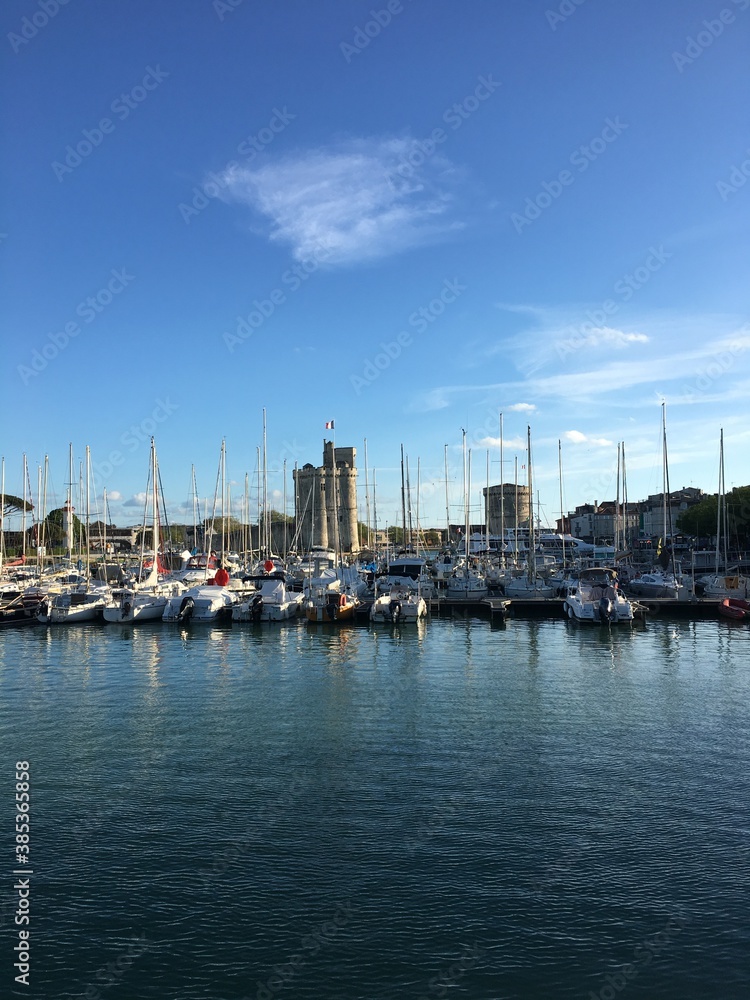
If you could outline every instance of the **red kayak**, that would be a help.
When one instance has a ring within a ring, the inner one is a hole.
[[[743,599],[735,598],[725,598],[719,606],[718,611],[721,616],[737,620],[744,620],[750,618],[750,602]]]

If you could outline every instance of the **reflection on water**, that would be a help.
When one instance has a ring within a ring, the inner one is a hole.
[[[750,948],[743,866],[750,780],[750,629],[725,629],[720,623],[655,621],[629,629],[581,628],[562,620],[491,622],[462,617],[393,626],[308,627],[304,620],[267,627],[85,626],[20,630],[0,635],[0,751],[11,761],[22,751],[33,762],[35,841],[42,877],[37,928],[44,941],[33,970],[39,996],[79,996],[135,930],[155,943],[120,983],[123,996],[235,1000],[253,996],[317,929],[328,927],[328,938],[287,983],[294,1000],[336,997],[400,1000],[439,994],[428,985],[477,941],[479,958],[454,985],[473,1000],[565,1000],[604,993],[608,980],[675,914],[689,917],[650,963],[640,965],[632,996],[714,998],[717,967],[738,996],[750,995],[747,958]],[[353,916],[337,928],[332,918],[349,899]]]

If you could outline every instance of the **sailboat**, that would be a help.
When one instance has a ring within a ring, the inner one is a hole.
[[[472,563],[470,537],[470,519],[471,457],[470,452],[467,460],[466,443],[466,431],[462,430],[463,440],[462,444],[463,460],[465,531],[464,537],[465,543],[463,561],[458,565],[446,582],[446,595],[449,600],[460,600],[481,601],[489,595],[489,589],[485,577]]]
[[[672,551],[667,541],[672,539],[671,520],[671,509],[668,504],[669,496],[669,483],[666,426],[666,404],[662,402],[662,468],[663,478],[662,511],[662,535],[657,550],[657,560],[660,568],[635,576],[628,584],[628,591],[638,596],[677,599],[687,593],[682,583],[677,579]]]
[[[163,611],[162,619],[166,622],[185,624],[189,622],[210,623],[220,620],[231,620],[232,608],[240,602],[237,592],[224,586],[208,582],[190,588],[182,593],[169,597]],[[224,566],[226,526],[225,509],[226,483],[226,457],[225,442],[222,440],[219,474],[221,491],[222,541],[222,566]],[[213,534],[213,518],[210,530],[210,538]],[[216,504],[216,493],[214,499],[214,511]]]
[[[112,597],[103,610],[104,622],[128,624],[161,619],[169,599],[183,594],[187,588],[177,580],[168,581],[160,580],[159,569],[159,548],[158,465],[154,439],[151,438],[150,477],[152,482],[153,536],[153,559],[149,573],[143,581],[135,584],[131,587],[122,588],[113,592]],[[145,540],[146,515],[144,511],[144,524],[142,538],[142,547]],[[143,551],[141,562],[143,565]]]
[[[527,425],[527,465],[528,489],[530,505],[529,512],[529,534],[527,558],[527,571],[525,576],[517,577],[507,580],[504,586],[505,596],[524,599],[546,599],[554,596],[554,587],[538,577],[536,561],[536,529],[533,506],[533,491],[531,437],[530,426]]]
[[[723,428],[720,434],[720,451],[715,554],[714,571],[713,575],[705,576],[696,581],[696,589],[702,596],[738,602],[740,611],[750,595],[750,581],[747,576],[740,574],[737,566],[732,568],[729,564],[729,529],[725,488]],[[720,565],[724,570],[723,576],[720,572]]]
[[[86,574],[82,582],[63,586],[62,591],[55,594],[49,592],[39,606],[38,621],[47,625],[75,624],[99,620],[110,593],[110,589],[106,582],[92,581],[89,576],[88,532],[90,519],[90,449],[86,446],[86,487],[85,491],[86,523]],[[73,545],[74,511],[72,502],[73,468],[72,445],[70,445],[70,479],[66,502],[63,511],[63,520],[68,558],[72,556]],[[84,492],[81,480],[79,493]],[[79,558],[79,567],[84,566]]]

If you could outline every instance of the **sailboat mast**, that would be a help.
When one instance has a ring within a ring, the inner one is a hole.
[[[447,443],[444,447],[444,459],[445,481],[445,499],[446,521],[446,545],[450,545],[450,522],[449,499],[448,461],[448,447]]]
[[[629,527],[628,516],[628,502],[627,483],[626,470],[625,447],[624,441],[621,443],[622,451],[622,477],[623,499],[623,547],[626,552],[629,548],[629,544],[628,531]]]
[[[490,464],[490,452],[487,448],[486,457],[486,485],[484,510],[485,530],[485,546],[487,553],[487,557],[489,557],[490,544],[489,517]]]
[[[22,522],[22,558],[25,563],[26,547],[26,521],[27,489],[27,457],[25,453],[23,455],[23,499]]]
[[[501,411],[499,417],[500,439],[500,524],[501,546],[501,555],[502,565],[504,568],[505,562],[504,550],[505,544],[505,529],[504,506],[504,463],[503,450],[504,446],[503,435],[503,414]]]
[[[471,534],[470,529],[470,504],[471,482],[471,450],[469,447],[467,455],[465,493],[465,506],[466,554],[466,562],[468,568],[470,553],[470,538]]]
[[[370,500],[368,470],[368,460],[367,439],[364,437],[364,461],[365,483],[365,498],[367,537],[367,548],[372,549],[370,510]]]
[[[534,581],[536,577],[536,556],[535,549],[536,545],[533,503],[533,490],[530,425],[527,425],[527,469],[529,501],[529,578]]]
[[[89,577],[90,565],[90,549],[89,545],[90,527],[90,446],[87,445],[85,449],[85,497],[86,509],[85,513],[86,519],[86,547],[85,551],[86,559],[86,576]]]
[[[417,556],[419,554],[420,534],[420,500],[421,476],[420,457],[418,457],[417,464],[417,477],[416,500],[416,539],[415,548]]]
[[[226,549],[226,505],[225,501],[226,497],[226,448],[225,439],[222,439],[221,452],[221,478],[220,482],[221,490],[221,522],[222,526],[221,541],[221,557],[222,567],[224,564]]]
[[[286,561],[288,548],[287,539],[287,461],[284,457],[283,466],[283,557]]]
[[[408,518],[408,527],[407,548],[411,547],[413,543],[413,530],[412,511],[410,485],[410,476],[408,454],[406,457],[406,494]]]
[[[4,527],[5,488],[5,463],[3,455],[0,465],[0,570],[2,570],[5,546]]]
[[[155,441],[153,437],[151,439],[151,457],[153,484],[153,536],[154,566],[158,574],[158,556],[160,540],[159,535],[158,492],[158,469],[156,455]],[[105,512],[105,524],[106,522],[106,510]]]
[[[614,540],[615,554],[621,550],[620,537],[620,487],[621,465],[621,447],[618,441],[617,450],[617,462],[616,485],[615,518],[615,536]]]
[[[407,541],[407,527],[406,504],[405,484],[404,463],[404,447],[402,443],[400,447],[401,455],[401,462],[400,466],[401,476],[401,493],[402,521],[403,535],[402,542],[405,548]]]
[[[518,455],[514,456],[514,565],[517,565],[518,559]]]
[[[663,533],[664,545],[666,545],[667,533],[667,454],[666,431],[666,405],[663,401],[662,406],[662,451],[663,495]]]
[[[716,542],[715,571],[718,576],[719,569],[722,532],[722,522],[723,524],[723,543],[724,571],[728,571],[728,553],[727,532],[728,528],[726,514],[725,479],[723,437],[723,428],[720,428],[720,451],[717,508],[717,523]]]
[[[467,481],[467,464],[466,441],[466,432],[462,427],[462,480],[464,507],[464,548],[466,561],[468,564],[468,544],[469,546],[468,533],[466,526],[468,523]]]
[[[268,493],[267,470],[267,440],[266,409],[263,407],[262,416],[263,425],[262,430],[262,470],[263,484],[262,488],[263,510],[263,554],[266,559],[270,557],[271,551],[270,528],[270,511],[268,511]]]
[[[561,523],[562,547],[562,554],[563,572],[566,568],[565,530],[565,517],[563,495],[563,480],[562,461],[561,440],[558,438],[558,459],[559,481],[560,501]]]

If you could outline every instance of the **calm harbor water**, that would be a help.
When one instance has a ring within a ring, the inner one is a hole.
[[[7,631],[0,635],[0,745],[2,749],[2,995],[173,1000],[414,1000],[449,996],[481,1000],[596,997],[745,998],[750,985],[750,627],[720,623],[657,620],[631,630],[583,629],[564,621],[511,621],[499,628],[483,620],[435,619],[418,628],[318,628],[299,622],[280,627],[79,627]],[[11,954],[16,941],[12,806],[15,760],[31,762],[31,988],[14,984]]]

